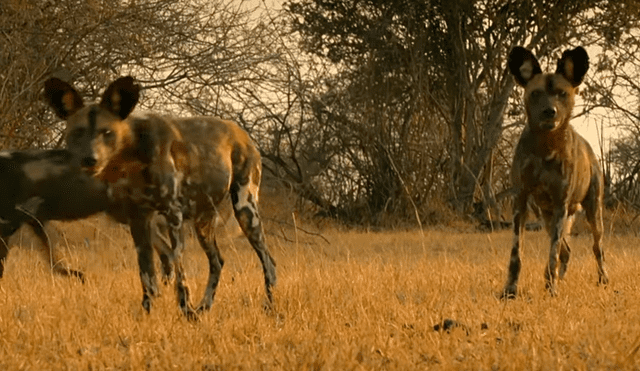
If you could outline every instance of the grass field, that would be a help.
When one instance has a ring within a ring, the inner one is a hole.
[[[640,259],[637,236],[605,235],[605,246],[611,284],[605,288],[596,285],[597,275],[589,235],[574,236],[569,270],[556,298],[550,298],[544,290],[543,271],[548,255],[548,240],[544,232],[527,232],[519,298],[505,303],[496,298],[505,280],[511,237],[508,231],[490,234],[434,230],[378,233],[342,231],[332,228],[321,231],[323,239],[289,227],[269,226],[268,242],[277,264],[278,276],[273,313],[265,313],[262,271],[257,258],[244,238],[228,239],[220,246],[226,262],[212,310],[194,324],[184,319],[177,308],[173,287],[164,287],[149,316],[143,312],[135,253],[127,229],[97,218],[65,226],[68,265],[86,272],[87,282],[52,275],[47,264],[34,248],[14,248],[9,255],[5,275],[0,282],[0,370],[165,370],[365,370],[462,369],[471,370],[640,369],[640,293],[637,286]],[[206,257],[192,239],[184,256],[194,300],[200,300],[207,277]],[[459,324],[449,332],[434,331],[434,326],[448,318]],[[16,243],[29,246],[27,239]]]

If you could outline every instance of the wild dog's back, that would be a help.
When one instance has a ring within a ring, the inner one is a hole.
[[[245,185],[251,177],[253,183],[260,185],[261,159],[259,153],[253,144],[248,134],[234,122],[213,117],[190,117],[192,118],[175,119],[171,122],[183,133],[187,156],[187,180],[196,183],[203,183],[212,188],[218,186],[221,190],[228,189],[231,178],[235,178]]]
[[[148,181],[154,172],[175,176],[185,189],[183,197],[189,199],[205,194],[212,199],[202,204],[218,205],[226,195],[233,179],[237,179],[241,184],[249,184],[253,187],[259,187],[261,176],[261,157],[247,133],[234,122],[208,116],[181,118],[150,114],[129,116],[133,134],[138,138],[136,146],[131,151],[125,150],[112,157],[106,166],[103,178],[113,184],[123,181],[127,192],[142,193],[141,189],[146,186],[165,183]]]

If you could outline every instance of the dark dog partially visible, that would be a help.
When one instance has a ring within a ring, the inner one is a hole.
[[[58,259],[53,243],[46,232],[49,220],[70,221],[85,218],[101,212],[107,212],[109,216],[120,222],[128,222],[126,205],[116,202],[108,193],[108,188],[106,184],[82,170],[76,158],[70,151],[61,149],[51,150],[28,150],[0,151],[0,228],[0,278],[4,272],[4,266],[9,250],[8,239],[24,224],[29,225],[44,247],[43,253],[46,261],[50,261],[53,271],[58,274],[75,276],[83,280],[84,276],[82,272],[68,268]],[[154,227],[151,239],[153,248],[159,253],[162,264],[164,281],[168,281],[173,274],[172,252],[167,237],[168,229],[163,218],[157,215],[151,222]]]
[[[0,151],[0,225],[0,278],[4,271],[4,266],[9,247],[6,240],[24,224],[28,224],[45,247],[44,254],[47,261],[53,258],[51,262],[54,272],[65,275],[73,275],[83,279],[83,273],[68,268],[59,262],[53,250],[45,229],[47,222],[51,220],[77,220],[108,209],[108,200],[105,185],[81,171],[80,165],[74,164],[73,156],[68,150],[28,150],[26,151]]]

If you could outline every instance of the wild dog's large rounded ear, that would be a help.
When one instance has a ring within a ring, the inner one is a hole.
[[[508,64],[510,71],[519,85],[524,86],[536,75],[542,73],[538,60],[535,57],[530,51],[522,47],[514,47],[509,55]]]
[[[589,68],[589,58],[585,49],[581,47],[577,47],[572,50],[566,50],[558,62],[556,73],[562,75],[575,87],[581,84]]]
[[[66,119],[78,110],[84,106],[83,99],[71,85],[57,78],[50,78],[44,82],[45,90],[45,97],[48,103],[54,110],[57,115],[62,119]]]
[[[139,99],[140,86],[134,83],[134,79],[130,76],[122,77],[110,84],[103,94],[100,106],[115,114],[122,119],[125,119],[131,112],[133,110]]]

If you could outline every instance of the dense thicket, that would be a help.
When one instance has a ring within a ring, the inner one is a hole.
[[[504,132],[512,124],[522,122],[523,114],[520,102],[512,100],[514,83],[506,71],[505,58],[512,46],[522,45],[533,50],[546,61],[553,63],[564,49],[574,45],[616,49],[619,42],[637,36],[637,7],[633,2],[595,1],[544,1],[485,0],[463,1],[293,0],[287,3],[294,27],[302,36],[302,44],[306,51],[333,62],[338,70],[324,94],[318,97],[314,112],[322,131],[341,140],[340,161],[351,167],[348,180],[340,181],[351,194],[343,194],[359,200],[366,213],[412,214],[416,209],[423,219],[438,209],[432,205],[443,199],[459,211],[470,211],[473,204],[487,205],[495,202],[495,193],[509,189],[507,174],[514,134]],[[602,87],[595,84],[586,90],[587,111],[596,106]],[[609,72],[597,57],[596,74]]]

